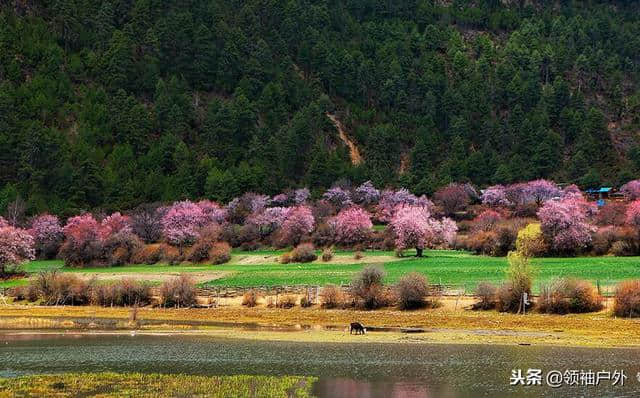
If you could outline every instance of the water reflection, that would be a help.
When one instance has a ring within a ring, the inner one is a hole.
[[[504,396],[640,396],[640,383],[634,378],[639,369],[640,350],[630,349],[557,348],[543,347],[422,344],[416,343],[314,343],[241,340],[196,336],[62,335],[0,335],[0,375],[5,376],[33,373],[117,371],[122,372],[177,373],[204,375],[235,375],[239,374],[280,376],[287,375],[314,376],[320,378],[313,387],[314,394],[321,397],[441,397]],[[624,369],[631,377],[623,387],[613,387],[608,384],[596,388],[574,387],[555,390],[545,387],[513,387],[509,385],[510,370],[519,368],[598,370]]]

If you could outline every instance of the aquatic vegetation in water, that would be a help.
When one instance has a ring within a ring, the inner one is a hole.
[[[223,376],[165,375],[163,374],[119,373],[69,373],[69,374],[29,376],[14,378],[0,378],[0,398],[19,396],[26,397],[54,396],[59,397],[91,396],[110,397],[130,396],[135,397],[182,396],[213,397],[311,397],[312,384],[317,380],[312,377],[284,376],[253,376],[245,375]]]

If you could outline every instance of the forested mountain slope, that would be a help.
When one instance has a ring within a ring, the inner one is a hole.
[[[145,202],[204,196],[223,201],[248,190],[269,193],[306,184],[317,191],[342,178],[357,182],[370,179],[377,185],[404,185],[421,195],[451,181],[470,181],[481,186],[544,177],[585,186],[625,181],[637,174],[640,166],[639,128],[640,118],[640,5],[635,1],[500,1],[230,0],[16,0],[0,2],[0,188],[0,208],[19,195],[26,199],[30,213],[46,210],[66,214],[92,208],[123,209]],[[329,114],[345,127],[342,138]],[[352,142],[363,161],[353,163]]]

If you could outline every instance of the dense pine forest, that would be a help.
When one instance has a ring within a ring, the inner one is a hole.
[[[416,194],[428,194],[451,182],[470,182],[479,186],[543,178],[586,186],[621,183],[636,177],[640,168],[640,4],[633,1],[439,1],[417,0],[374,1],[354,0],[103,0],[0,1],[0,213],[21,197],[28,214],[49,211],[63,216],[93,209],[128,209],[141,203],[205,197],[224,202],[247,191],[270,194],[307,185],[317,195],[337,181],[357,184],[370,179],[376,186],[406,186]]]

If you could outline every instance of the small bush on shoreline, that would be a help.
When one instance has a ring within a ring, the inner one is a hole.
[[[160,298],[161,296],[160,304],[164,307],[191,307],[196,304],[196,300],[195,281],[189,275],[184,274],[163,283],[160,288]]]
[[[322,298],[322,307],[329,309],[336,308],[340,308],[345,305],[346,299],[344,293],[338,286],[331,284],[324,286],[319,296]]]
[[[486,282],[480,282],[475,290],[475,294],[479,300],[473,305],[473,309],[478,310],[488,310],[496,308],[497,303],[497,299],[498,287],[490,283]]]
[[[384,289],[383,283],[383,279],[385,275],[384,271],[380,267],[374,266],[367,266],[354,277],[351,283],[350,289],[355,301],[356,305],[360,308],[371,310],[387,306],[391,301]]]
[[[538,304],[538,310],[543,313],[563,314],[593,312],[598,311],[603,308],[602,299],[593,285],[587,281],[570,278],[561,278],[551,281],[549,284],[542,286],[541,292]]]
[[[245,295],[243,295],[242,305],[251,308],[256,306],[258,301],[260,297],[260,295],[257,291],[253,289],[243,294]]]
[[[615,297],[614,309],[613,311],[616,316],[633,318],[640,317],[640,280],[630,280],[619,283],[616,288]]]
[[[413,272],[406,275],[400,279],[394,287],[397,299],[398,307],[403,310],[417,309],[426,307],[428,303],[425,298],[429,293],[428,281],[425,276],[417,272]]]

